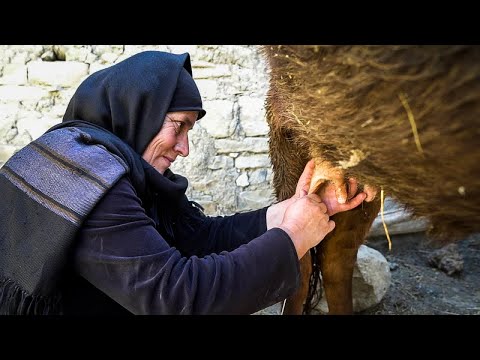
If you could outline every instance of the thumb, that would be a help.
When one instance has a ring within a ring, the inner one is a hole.
[[[297,183],[296,191],[296,195],[299,197],[301,196],[301,192],[306,186],[307,190],[310,185],[310,184],[315,166],[315,164],[314,159],[310,159],[307,163]]]

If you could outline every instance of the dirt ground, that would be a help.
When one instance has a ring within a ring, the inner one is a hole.
[[[381,252],[389,262],[392,276],[391,284],[381,303],[360,313],[371,315],[391,315],[395,314],[406,315],[414,314],[419,315],[480,315],[480,234],[476,234],[442,250],[429,246],[423,233],[392,236],[392,251],[388,251],[388,244],[385,236],[369,239],[366,245],[371,247]]]
[[[447,247],[441,248],[430,246],[424,233],[419,232],[411,234],[392,235],[392,250],[388,251],[388,243],[385,236],[369,238],[365,244],[379,251],[385,256],[389,263],[391,271],[391,283],[387,292],[379,304],[356,314],[361,315],[480,315],[480,234],[476,234]],[[281,302],[257,313],[261,315],[279,315],[281,311]],[[324,315],[315,310],[311,315]]]

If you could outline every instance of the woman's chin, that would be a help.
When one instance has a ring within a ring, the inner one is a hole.
[[[163,175],[165,171],[169,168],[171,164],[167,159],[163,158],[158,161],[154,162],[152,166],[160,173]]]
[[[167,167],[160,165],[154,164],[152,165],[157,171],[158,172],[163,175],[164,173],[168,167]]]

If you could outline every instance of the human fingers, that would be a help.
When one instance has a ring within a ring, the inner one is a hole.
[[[323,203],[321,197],[315,193],[313,193],[307,195],[307,198],[314,202],[318,204],[319,207],[323,213],[327,213],[328,209],[325,203]]]
[[[315,165],[314,159],[310,159],[305,166],[303,171],[297,183],[296,192],[297,197],[300,197],[302,191],[308,191],[312,177],[314,171]]]

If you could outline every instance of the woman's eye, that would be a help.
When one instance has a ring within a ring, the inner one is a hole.
[[[178,134],[181,131],[183,123],[178,121],[176,121],[174,122],[175,126],[175,129]]]

